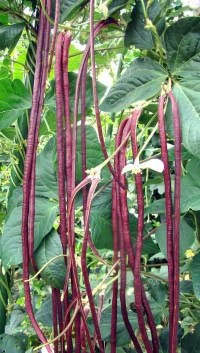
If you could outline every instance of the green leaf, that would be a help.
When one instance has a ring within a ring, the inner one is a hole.
[[[121,308],[122,307],[118,306],[117,328],[117,346],[123,346],[130,342],[130,337],[124,323],[121,312]],[[110,331],[111,319],[111,315],[112,309],[111,311],[111,306],[107,308],[102,312],[100,324],[100,328],[102,336],[102,339],[107,342],[111,341],[110,340]],[[129,309],[128,312],[129,319],[133,327],[135,330],[138,326],[136,314]]]
[[[95,246],[99,249],[113,249],[112,228],[112,194],[111,189],[107,188],[101,193],[96,196],[93,201],[91,209],[90,220],[91,237]],[[156,244],[152,240],[150,237],[145,240],[143,246],[143,254],[153,255],[158,252],[158,248]],[[133,243],[135,242],[137,234],[137,219],[133,216],[129,214],[130,228]]]
[[[62,23],[68,19],[70,19],[72,16],[74,12],[78,11],[81,7],[82,6],[88,1],[84,0],[63,0],[61,3],[61,20],[60,22]]]
[[[188,280],[182,280],[180,283],[180,293],[185,294],[194,295],[194,293],[192,281]]]
[[[55,82],[53,79],[50,83],[50,87],[48,91],[47,92],[45,100],[45,106],[49,109],[55,111],[56,107],[55,90]],[[77,76],[77,74],[73,72],[69,72],[68,75],[69,75],[70,89],[70,106],[71,116],[73,120],[73,112],[74,106],[75,92]],[[89,110],[93,103],[92,78],[88,75],[87,74],[86,87],[86,107],[87,111]],[[103,96],[105,92],[106,88],[106,86],[101,83],[97,83],[98,96],[100,100]],[[81,106],[79,103],[79,113],[81,113]]]
[[[36,317],[37,321],[38,321],[43,325],[47,327],[52,327],[53,323],[52,316],[52,300],[51,296],[49,296],[43,301],[40,307],[37,311],[36,313]]]
[[[158,325],[162,323],[163,319],[163,317],[167,318],[168,316],[168,308],[165,302],[161,303],[160,303],[153,299],[150,299],[149,302],[153,315],[156,325]]]
[[[200,17],[188,17],[179,20],[171,25],[166,31],[164,36],[167,56],[168,65],[172,72],[178,73],[178,72],[182,71],[182,65],[187,62],[194,58],[196,54],[200,52]]]
[[[17,265],[22,263],[22,249],[21,230],[22,208],[22,198],[19,197],[16,207],[15,206],[9,214],[7,219],[3,230],[3,234],[1,239],[2,249],[2,261],[4,266],[8,267],[12,265]],[[57,212],[57,204],[45,198],[40,197],[36,197],[35,220],[35,248],[36,250],[47,233],[48,234],[51,229],[56,218]]]
[[[197,298],[200,300],[200,275],[199,277],[200,269],[200,254],[198,254],[194,256],[190,265],[190,272],[192,277],[192,281],[194,292]]]
[[[110,16],[117,11],[119,11],[119,10],[124,8],[128,2],[128,0],[113,0],[109,3],[108,8],[108,16]]]
[[[0,334],[1,334],[5,332],[6,316],[7,312],[8,296],[7,290],[5,288],[4,283],[7,283],[7,279],[5,275],[0,274]],[[1,272],[1,268],[0,270]]]
[[[82,58],[83,55],[81,51],[72,44],[70,45],[69,54],[68,71],[71,72],[79,69],[79,68]]]
[[[89,170],[94,167],[95,167],[100,164],[104,161],[104,158],[96,132],[94,128],[92,126],[88,125],[87,127],[86,125],[86,137],[87,159],[87,169]],[[78,127],[77,132],[77,141],[76,162],[76,179],[79,183],[82,179],[82,161],[81,163],[82,157],[81,136],[81,129],[82,128]],[[106,180],[110,179],[110,174],[107,167],[104,167],[102,171],[102,180]]]
[[[39,131],[39,135],[42,136],[47,136],[52,135],[55,131],[56,133],[56,112],[53,110],[47,110],[44,114],[42,118]]]
[[[0,50],[5,50],[6,48],[13,49],[17,43],[21,35],[25,25],[24,23],[16,23],[18,24],[6,25],[0,26]]]
[[[161,304],[166,304],[165,301],[165,299],[167,295],[167,286],[162,283],[153,279],[149,279],[148,281],[148,285],[149,289],[151,295],[154,300]]]
[[[188,171],[188,176],[191,178],[195,185],[199,187],[200,189],[200,182],[199,178],[200,170],[200,159],[196,158],[193,158],[189,160],[186,167],[187,173]]]
[[[161,199],[159,199],[153,202],[147,207],[146,206],[145,213],[146,214],[165,214],[165,199],[163,198]]]
[[[106,342],[110,342],[110,337],[111,319],[111,315],[112,309],[110,304],[108,307],[107,307],[102,311],[100,325],[100,329],[102,337],[102,340]],[[118,311],[117,322],[117,346],[124,346],[130,342],[130,337],[124,323],[121,312],[121,308],[122,307],[118,306],[117,311]],[[136,314],[132,311],[129,308],[128,313],[129,319],[134,329],[138,327]],[[89,330],[90,328],[91,333],[93,332],[93,328],[92,319],[88,317]]]
[[[144,16],[143,8],[140,0],[136,0],[136,3],[131,15],[132,20],[128,24],[125,34],[125,46],[130,47],[128,46],[133,45],[139,49],[151,50],[154,46],[154,39],[151,30],[145,28],[146,22]],[[161,20],[159,16],[161,10],[160,6],[157,0],[154,0],[148,9],[148,16],[152,22],[157,28],[160,35],[164,27],[165,22],[162,16]],[[145,3],[146,5],[146,0]]]
[[[58,199],[58,190],[56,170],[56,142],[55,138],[51,138],[47,143],[44,148],[42,152],[38,155],[36,165],[36,194],[39,196],[45,196],[43,197]]]
[[[5,332],[10,335],[17,334],[21,329],[20,325],[25,318],[25,309],[21,307],[17,306],[11,311],[9,319],[7,321],[6,325]]]
[[[38,248],[35,253],[35,259],[39,270],[49,261],[56,256],[63,254],[60,238],[58,234],[55,230],[52,230],[43,240]],[[66,274],[66,268],[64,260],[64,257],[59,257],[53,261],[42,271],[41,276],[45,279],[47,283],[53,287],[62,289],[63,287]]]
[[[113,249],[112,231],[111,208],[112,203],[112,199],[111,190],[107,188],[103,193],[101,193],[94,198],[91,209],[90,220],[91,237],[94,244],[96,248],[101,249]]]
[[[159,353],[167,353],[169,352],[168,347],[169,349],[169,330],[168,328],[164,328],[161,333],[159,338],[160,342],[160,347],[161,345],[162,351]]]
[[[8,127],[10,128],[6,128],[2,130],[1,129],[1,134],[4,135],[4,136],[12,141],[13,141],[16,134],[16,132],[14,128],[15,127]]]
[[[9,335],[5,334],[0,336],[0,348],[4,350],[2,351],[5,353],[24,353],[27,347],[27,338],[24,334],[20,333],[17,335]]]
[[[199,353],[200,341],[200,324],[199,324],[195,326],[195,330],[191,333],[189,333],[185,336],[184,337],[181,341],[181,353]]]
[[[165,80],[167,76],[167,72],[156,62],[147,57],[145,58],[139,58],[134,60],[130,65],[126,71],[122,74],[120,78],[114,85],[110,90],[107,95],[100,107],[102,111],[111,112],[117,112],[131,105],[135,105],[145,101],[153,97],[159,93],[162,84]]]
[[[190,248],[193,243],[195,239],[195,235],[194,231],[186,222],[182,217],[180,225],[180,258],[184,258],[185,254],[185,251]],[[166,242],[166,223],[162,223],[156,232],[155,236],[158,243],[160,249],[163,254],[167,257]]]
[[[193,177],[192,179],[190,175],[185,175],[187,176],[182,177],[181,182],[181,211],[182,213],[186,212],[190,209],[196,211],[200,210],[200,187],[195,183]]]
[[[199,80],[192,77],[190,80],[186,79],[182,79],[178,82],[174,84],[173,88],[173,92],[175,97],[178,104],[180,114],[182,133],[182,142],[186,149],[192,154],[197,157],[199,157],[200,145],[200,101],[199,103],[200,85]],[[167,114],[167,127],[170,135],[173,135],[173,126],[171,109],[171,105],[168,105]]]
[[[19,80],[15,80],[13,81],[9,79],[0,80],[0,130],[8,127],[19,117],[20,117],[24,110],[31,108],[31,98],[29,93],[22,82]]]

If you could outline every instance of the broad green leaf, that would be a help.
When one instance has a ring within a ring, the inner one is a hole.
[[[111,208],[112,203],[111,194],[111,190],[107,188],[106,190],[95,197],[92,204],[90,217],[90,221],[91,237],[94,244],[98,249],[113,249],[112,231]]]
[[[160,344],[162,351],[159,353],[167,353],[170,351],[168,350],[169,344],[169,330],[168,328],[164,328],[161,333],[159,337],[160,343]]]
[[[161,282],[157,281],[156,281],[153,279],[149,279],[148,282],[148,287],[151,295],[153,299],[159,303],[164,305],[165,304],[165,299],[167,295],[167,289],[166,285]]]
[[[22,208],[22,201],[19,197],[16,207],[13,208],[8,217],[5,224],[1,241],[2,247],[2,261],[4,266],[8,267],[12,265],[17,265],[22,263],[22,249],[21,230]],[[40,197],[36,197],[35,218],[35,248],[36,250],[47,233],[48,234],[51,229],[56,218],[57,212],[57,204],[45,198]]]
[[[200,187],[200,182],[199,178],[200,170],[200,159],[192,157],[194,158],[190,159],[188,163],[187,164],[186,168],[189,175],[187,176],[191,178],[195,185]]]
[[[181,353],[199,353],[200,341],[200,324],[196,325],[194,330],[192,333],[188,333],[181,341]]]
[[[13,78],[16,79],[23,80],[24,76],[24,64],[26,63],[27,53],[27,48],[22,47],[22,49],[20,46],[20,54],[17,58],[17,62],[14,63],[13,68]]]
[[[9,318],[6,323],[6,325],[5,332],[10,335],[17,334],[21,329],[20,325],[25,318],[26,312],[25,314],[25,309],[21,307],[17,306],[11,311]]]
[[[182,72],[182,65],[185,63],[190,61],[196,54],[200,52],[200,17],[187,17],[180,20],[174,23],[166,30],[165,35],[165,44],[166,48],[167,58],[168,65],[172,72],[178,73],[180,69]]]
[[[111,0],[111,1],[108,6],[108,16],[110,16],[117,11],[124,8],[126,5],[128,1],[129,0]]]
[[[10,192],[8,197],[7,212],[6,221],[10,216],[11,212],[17,207],[21,207],[22,206],[23,194],[22,187],[20,186],[18,187],[17,187],[11,191]]]
[[[186,212],[190,209],[196,211],[200,210],[200,187],[194,182],[194,178],[193,180],[190,175],[185,175],[187,176],[182,177],[181,182],[181,211],[182,213]]]
[[[194,256],[190,265],[190,272],[192,277],[192,281],[194,292],[197,298],[200,300],[200,275],[199,277],[200,269],[200,254],[198,254]]]
[[[6,289],[5,288],[4,283],[7,284],[7,277],[2,274],[0,274],[0,334],[4,333],[5,331],[6,317],[7,313],[7,309],[6,307],[8,303],[8,294]],[[1,268],[0,270],[1,272]]]
[[[87,169],[89,170],[97,166],[103,162],[104,158],[96,132],[94,128],[90,125],[86,126],[86,142],[87,154],[86,152],[87,160]],[[82,128],[78,127],[77,132],[77,141],[76,162],[76,179],[79,183],[82,179],[82,157],[81,136],[81,129]],[[107,180],[110,178],[110,174],[107,167],[105,167],[102,171],[102,180]]]
[[[180,228],[180,258],[184,258],[185,254],[185,251],[190,248],[193,243],[195,239],[195,233],[193,229],[189,226],[183,218],[181,219]],[[162,223],[156,232],[156,240],[162,253],[167,257],[166,242],[166,223]]]
[[[6,13],[0,13],[0,21],[1,25],[8,25],[8,14]],[[1,2],[0,4],[1,6]]]
[[[87,0],[63,0],[61,3],[61,23],[62,23],[68,19],[72,17],[73,13],[80,9],[83,4],[87,3]]]
[[[31,108],[31,99],[30,95],[27,90],[23,84],[20,80],[16,80],[12,81],[9,79],[0,80],[0,130],[8,127],[19,117],[20,117],[24,110]]]
[[[94,198],[91,209],[90,220],[91,237],[96,247],[100,249],[113,249],[112,228],[112,217],[111,213],[112,201],[112,196],[111,189],[108,188]],[[149,236],[144,242],[143,247],[143,254],[153,255],[158,252],[158,248],[156,244],[152,240]],[[137,219],[131,215],[129,216],[130,226],[130,230],[133,244],[135,242],[137,234]]]
[[[194,295],[193,285],[191,280],[183,280],[181,281],[180,282],[180,293],[192,295]]]
[[[0,70],[0,78],[1,80],[6,79],[11,79],[13,78],[12,67],[12,62],[10,57],[8,56],[7,55],[1,63]]]
[[[126,328],[122,317],[121,310],[120,306],[118,306],[117,328],[117,346],[124,346],[128,343],[130,342],[130,337]],[[107,308],[102,312],[100,324],[100,328],[102,336],[102,339],[108,342],[110,341],[111,313],[111,306]],[[132,312],[129,308],[128,313],[129,319],[133,327],[133,329],[136,329],[138,325],[137,320],[136,313]]]
[[[53,79],[50,83],[50,87],[48,91],[47,92],[45,99],[45,107],[49,109],[55,111],[56,107],[55,88],[55,82]],[[77,74],[73,72],[69,72],[68,75],[69,75],[70,89],[70,104],[71,118],[73,119],[74,100],[75,96],[75,90],[76,86]],[[92,78],[88,75],[87,77],[86,86],[86,105],[87,111],[89,110],[93,103]],[[103,84],[98,82],[97,87],[99,99],[104,95],[106,88]],[[81,111],[81,106],[79,103],[79,114]]]
[[[13,141],[16,134],[15,128],[13,127],[9,127],[7,128],[6,128],[2,130],[1,131],[1,135],[4,136],[12,141]]]
[[[127,352],[127,349],[126,351],[121,347],[117,347],[116,349],[116,353],[130,353],[134,353],[136,352],[131,349],[131,352],[130,350]],[[110,353],[111,351],[111,345],[112,344],[108,343],[107,342],[106,347],[105,353]]]
[[[199,103],[200,85],[199,80],[193,77],[192,76],[190,80],[186,79],[182,79],[174,84],[173,88],[173,92],[175,97],[178,104],[180,114],[182,133],[182,142],[185,147],[190,153],[199,158],[200,144],[200,101]],[[169,104],[167,112],[167,127],[170,134],[173,135],[173,126],[171,109]]]
[[[82,59],[82,52],[72,44],[70,45],[69,54],[68,71],[71,72],[72,72],[79,69],[80,64]]]
[[[112,310],[111,306],[108,306],[102,311],[100,323],[100,329],[102,337],[102,340],[106,342],[110,342],[111,319],[111,314]],[[124,346],[129,343],[131,339],[130,338],[129,334],[125,326],[121,312],[121,308],[122,307],[118,306],[117,311],[118,311],[117,324],[117,346]],[[138,328],[137,318],[135,313],[129,309],[128,308],[128,313],[129,319],[134,329]],[[93,328],[92,319],[90,318],[86,321],[88,321],[90,331],[93,333]]]
[[[55,230],[52,230],[43,240],[38,248],[35,253],[35,257],[38,269],[41,269],[45,264],[56,256],[62,255],[63,251],[62,252],[62,247],[59,235]],[[51,262],[42,272],[41,275],[47,282],[50,285],[55,288],[63,288],[66,272],[66,268],[65,264],[64,257],[59,257]]]
[[[43,325],[48,327],[52,327],[53,323],[52,318],[52,300],[51,296],[49,296],[43,301],[39,309],[37,310],[36,315],[36,319]]]
[[[56,142],[55,138],[51,138],[47,143],[44,148],[42,152],[38,155],[36,165],[36,194],[39,196],[44,196],[44,197],[57,199],[58,197],[58,190],[55,160],[56,156]]]
[[[161,303],[156,300],[152,299],[150,299],[149,302],[153,315],[156,325],[158,325],[162,323],[163,319],[163,317],[167,318],[168,316],[168,310],[169,310],[166,304],[166,300]]]
[[[144,16],[143,8],[140,0],[136,0],[136,3],[131,15],[132,19],[128,24],[125,34],[125,46],[134,45],[136,48],[149,50],[154,47],[154,39],[151,30],[145,28],[146,24]],[[159,16],[161,10],[160,6],[157,0],[154,0],[148,9],[148,15],[151,20],[156,26],[160,35],[164,27],[165,22],[162,15],[161,20]],[[145,1],[145,5],[146,3],[148,1]]]
[[[48,136],[54,134],[56,131],[56,112],[53,110],[47,110],[44,114],[42,118],[39,131],[39,135],[42,136]]]
[[[24,334],[20,333],[17,334],[19,335],[9,335],[5,334],[0,336],[0,349],[4,349],[3,350],[2,352],[7,353],[24,353],[27,347],[28,340],[26,336]]]
[[[16,23],[18,24],[6,25],[0,26],[0,50],[3,50],[7,48],[12,49],[14,48],[18,41],[21,35],[25,25],[24,23]]]
[[[167,72],[163,68],[163,67],[156,62],[147,57],[145,58],[138,58],[133,61],[125,72],[121,76],[108,93],[106,97],[100,106],[103,111],[110,112],[117,112],[131,105],[135,105],[150,99],[159,93],[162,84],[165,80],[167,76]]]
[[[150,204],[145,210],[145,214],[165,214],[165,199],[163,198],[161,199],[159,199],[151,203]]]

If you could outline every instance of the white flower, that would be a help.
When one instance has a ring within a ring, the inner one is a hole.
[[[183,6],[187,6],[194,10],[200,8],[200,0],[181,0],[181,1],[183,5]]]
[[[162,173],[164,169],[164,165],[162,161],[160,159],[154,158],[148,160],[140,163],[138,158],[136,158],[133,164],[128,164],[123,168],[122,173],[123,174],[124,174],[130,171],[134,174],[136,174],[141,173],[142,169],[146,169],[149,168],[157,172]]]

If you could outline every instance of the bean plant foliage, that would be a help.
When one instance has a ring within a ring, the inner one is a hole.
[[[37,352],[60,353],[192,353],[198,353],[200,344],[200,107],[200,4],[186,6],[185,1],[175,0],[12,0],[0,0],[0,234],[0,353],[30,353]]]

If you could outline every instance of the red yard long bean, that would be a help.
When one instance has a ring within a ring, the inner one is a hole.
[[[144,203],[143,192],[142,177],[141,173],[135,174],[135,180],[137,196],[138,211],[138,215],[137,236],[135,253],[134,270],[134,282],[135,304],[138,318],[138,322],[140,330],[144,345],[148,353],[153,353],[153,349],[149,341],[147,334],[144,320],[143,315],[142,305],[143,301],[142,296],[143,298],[143,291],[141,277],[140,273],[141,267],[140,261],[142,253],[143,238],[144,218]],[[138,151],[136,129],[139,115],[134,119],[132,119],[131,132],[131,137],[132,149],[134,158],[136,158]]]
[[[58,31],[58,27],[60,15],[60,0],[55,0],[55,17],[54,24],[53,35],[51,45],[49,59],[48,68],[48,72],[52,71],[51,70],[52,62],[55,48],[57,32]]]
[[[173,322],[172,331],[170,332],[172,335],[170,347],[169,349],[170,353],[175,353],[177,348],[178,321],[179,317],[179,252],[180,230],[180,203],[181,181],[181,128],[179,111],[178,106],[172,91],[170,91],[169,96],[172,106],[173,125],[174,131],[174,139],[175,143],[174,145],[175,167],[175,179],[174,202],[174,210],[173,229],[174,255],[173,259],[174,275],[173,290],[174,288],[174,301]]]
[[[52,288],[52,315],[53,327],[53,331],[54,337],[57,337],[58,335],[58,328],[57,311],[57,304],[56,289],[54,288]],[[54,353],[58,353],[58,342],[57,339],[54,343]]]
[[[164,112],[165,95],[162,95],[159,100],[158,115],[158,122],[160,138],[161,148],[161,152],[162,160],[164,164],[164,172],[163,170],[165,189],[165,201],[166,223],[167,247],[168,271],[169,295],[169,332],[172,332],[174,311],[174,290],[173,286],[174,282],[174,266],[173,261],[174,257],[173,236],[173,210],[172,205],[171,186],[171,182],[169,165],[168,156],[167,145],[167,141],[165,129]],[[171,340],[173,336],[169,335],[169,346],[171,346]]]
[[[89,219],[92,200],[94,196],[94,193],[99,183],[100,179],[98,177],[93,179],[92,178],[90,189],[88,193],[86,209],[85,217],[84,236],[82,248],[81,259],[82,272],[85,284],[85,287],[88,298],[94,326],[99,347],[101,353],[104,353],[104,348],[101,336],[98,320],[91,288],[88,274],[86,258],[87,247],[88,243],[89,233]]]
[[[63,32],[58,35],[56,46],[56,62],[55,69],[56,91],[56,104],[57,126],[57,148],[58,170],[58,191],[59,199],[60,221],[60,228],[61,240],[64,254],[66,252],[67,243],[66,230],[66,210],[65,187],[65,161],[64,138],[65,125],[64,116],[64,112],[63,105],[64,107],[63,86],[63,80],[62,63],[63,37]]]
[[[129,320],[128,315],[126,304],[126,250],[124,235],[127,230],[124,221],[124,216],[128,215],[128,211],[127,207],[123,204],[123,211],[120,205],[121,205],[121,199],[122,195],[121,192],[126,193],[126,188],[121,188],[121,185],[125,185],[125,181],[124,176],[121,175],[122,170],[125,165],[125,157],[126,145],[124,145],[119,154],[115,156],[115,170],[117,174],[117,178],[118,178],[122,184],[115,183],[116,200],[116,204],[118,205],[116,214],[118,221],[118,226],[120,238],[120,272],[121,270],[120,279],[120,295],[121,309],[123,320],[131,338],[135,348],[138,353],[142,353],[142,350],[133,330],[132,326]],[[116,148],[120,145],[122,140],[123,140],[130,130],[130,118],[123,120],[120,126],[116,139]],[[124,161],[122,163],[122,157]]]
[[[31,323],[35,330],[41,342],[45,343],[48,353],[52,353],[51,347],[47,344],[47,340],[40,328],[35,318],[32,307],[29,281],[29,259],[33,257],[34,241],[34,204],[35,200],[34,196],[35,178],[35,159],[38,137],[39,123],[42,109],[47,72],[44,67],[48,61],[48,49],[50,37],[50,26],[42,10],[40,11],[40,21],[38,33],[38,38],[36,58],[36,68],[34,80],[32,107],[30,116],[29,127],[26,156],[24,169],[23,190],[22,226],[22,242],[23,264],[23,276],[26,310],[29,316]],[[47,0],[44,5],[48,14],[50,13],[51,5],[51,1]],[[29,242],[30,234],[31,236],[30,244]],[[31,194],[31,201],[29,197]]]

